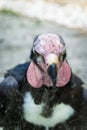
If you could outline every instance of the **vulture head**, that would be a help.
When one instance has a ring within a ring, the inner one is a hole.
[[[31,57],[31,62],[27,72],[27,79],[28,81],[33,87],[38,88],[43,86],[44,85],[48,86],[48,87],[52,86],[53,88],[57,87],[61,87],[65,85],[69,82],[71,75],[71,70],[66,60],[66,50],[64,41],[61,36],[51,33],[46,33],[48,34],[43,34],[38,36],[35,38],[31,52],[30,59]]]

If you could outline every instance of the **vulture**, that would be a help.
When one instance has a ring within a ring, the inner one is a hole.
[[[76,75],[73,73],[67,60],[66,55],[66,48],[65,43],[62,37],[59,35],[52,33],[45,33],[47,34],[42,34],[36,37],[34,40],[31,51],[30,56],[30,61],[18,65],[13,68],[8,70],[5,75],[3,80],[0,84],[0,127],[4,130],[87,130],[87,89],[83,87],[84,85],[83,81]]]

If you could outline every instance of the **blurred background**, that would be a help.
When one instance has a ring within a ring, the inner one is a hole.
[[[6,71],[10,68],[11,68],[20,63],[22,63],[28,60],[29,60],[29,56],[34,37],[39,34],[50,32],[56,33],[61,35],[65,41],[67,50],[67,58],[70,65],[74,73],[75,72],[87,85],[87,0],[35,0],[0,0],[0,82],[3,78],[3,76]]]

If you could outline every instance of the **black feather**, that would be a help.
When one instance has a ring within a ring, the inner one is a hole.
[[[30,63],[29,62],[25,62],[27,63],[17,65],[17,66],[12,69],[8,70],[6,74],[5,73],[5,78],[9,76],[12,76],[17,80],[18,84],[18,85],[21,89],[22,81],[25,80],[26,80],[26,72],[28,68]]]

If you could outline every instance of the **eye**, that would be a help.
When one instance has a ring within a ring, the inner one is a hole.
[[[59,61],[63,62],[66,57],[66,52],[62,53],[61,53],[59,57]]]
[[[43,57],[39,55],[37,58],[37,61],[38,63],[44,61],[44,58]]]
[[[44,61],[44,57],[40,55],[40,54],[35,51],[35,56],[38,63]]]

